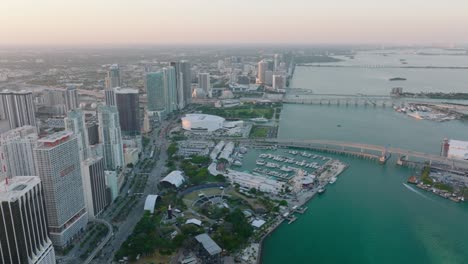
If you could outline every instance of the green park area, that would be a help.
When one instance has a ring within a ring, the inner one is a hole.
[[[276,108],[280,109],[282,104],[260,105],[247,103],[242,105],[234,107],[226,108],[216,108],[209,106],[201,106],[197,109],[205,114],[217,115],[226,118],[236,118],[243,119],[256,118],[263,117],[269,119],[273,118],[274,113]]]
[[[271,128],[269,128],[265,126],[260,126],[254,125],[251,130],[250,134],[250,138],[266,138],[270,129]]]

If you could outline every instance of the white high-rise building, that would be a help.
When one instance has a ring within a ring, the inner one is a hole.
[[[209,96],[211,95],[211,91],[210,74],[208,73],[200,73],[199,72],[198,79],[199,88],[203,89],[205,93]]]
[[[0,116],[5,119],[9,120],[10,128],[11,129],[27,125],[36,126],[35,112],[35,108],[33,100],[32,92],[28,91],[11,91],[5,90],[0,93]]]
[[[0,166],[1,164],[0,180],[6,177],[10,178],[14,176],[33,176],[37,175],[34,160],[33,150],[37,143],[38,137],[36,131],[36,127],[28,126],[24,126],[9,131],[0,135]]]
[[[122,86],[121,85],[121,76],[120,69],[118,64],[114,64],[112,65],[111,65],[108,72],[107,71],[106,84],[106,89],[110,89],[118,87]]]
[[[80,232],[84,231],[88,222],[88,215],[85,207],[78,140],[71,131],[64,131],[58,132],[38,140],[38,145],[34,150],[34,156],[37,170],[43,184],[46,210],[48,222],[48,228],[52,242],[57,248],[63,248],[70,244],[73,238],[77,236]]]
[[[116,170],[119,168],[123,168],[124,162],[123,148],[121,131],[120,127],[119,114],[117,108],[114,106],[101,106],[98,108],[99,130],[100,139],[102,144],[106,170]]]
[[[80,157],[80,161],[87,159],[89,148],[89,144],[88,131],[85,120],[85,117],[82,111],[78,109],[68,111],[67,117],[65,119],[65,129],[73,132],[77,138],[78,142]]]
[[[268,64],[265,60],[261,60],[263,61],[258,62],[258,66],[257,77],[258,83],[263,84],[265,84],[266,80],[265,73],[268,69]]]
[[[0,263],[31,264],[56,264],[54,249],[47,229],[47,220],[44,205],[44,199],[45,191],[41,184],[40,178],[35,176],[19,176],[0,183]]]

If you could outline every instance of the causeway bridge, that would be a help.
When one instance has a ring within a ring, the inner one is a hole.
[[[451,159],[438,155],[409,150],[393,147],[388,147],[376,145],[359,143],[328,140],[311,140],[289,139],[258,139],[254,140],[250,139],[240,139],[239,142],[248,143],[257,146],[268,146],[275,145],[278,147],[290,147],[305,148],[324,152],[341,154],[355,156],[368,159],[377,160],[389,155],[397,157],[397,163],[401,165],[422,165],[426,163],[435,167],[454,170],[468,171],[468,160],[463,160]],[[233,139],[224,139],[228,141]]]

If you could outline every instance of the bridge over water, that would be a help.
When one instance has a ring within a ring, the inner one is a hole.
[[[401,162],[401,164],[422,163],[426,162],[432,165],[456,170],[457,169],[465,171],[468,170],[468,160],[463,160],[451,159],[438,155],[409,150],[393,147],[388,147],[376,145],[350,142],[327,140],[310,140],[288,139],[264,139],[262,140],[250,140],[250,143],[254,143],[257,145],[276,145],[279,147],[291,147],[306,148],[320,151],[343,154],[357,156],[377,160],[383,156],[383,155],[390,154],[397,157],[397,162]]]

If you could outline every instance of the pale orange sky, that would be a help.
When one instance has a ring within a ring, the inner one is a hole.
[[[413,44],[436,43],[468,43],[468,0],[296,0],[164,0],[0,0],[0,45],[40,45],[133,44],[167,44],[268,43],[366,43]]]

